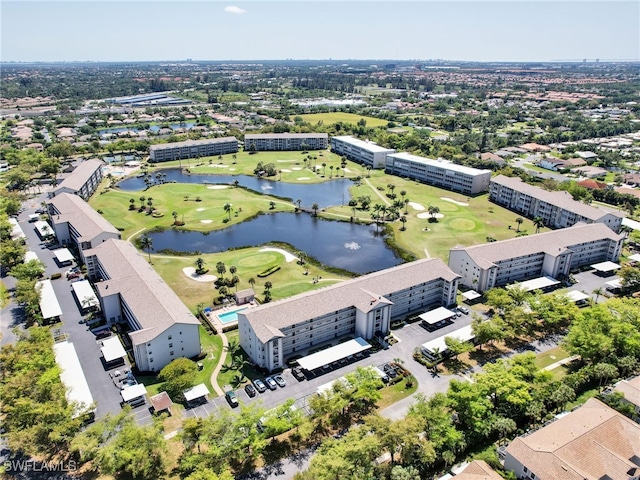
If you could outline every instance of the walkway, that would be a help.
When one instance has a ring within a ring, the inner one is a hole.
[[[217,364],[212,373],[210,381],[213,389],[219,396],[223,396],[225,392],[218,384],[217,377],[224,363],[226,357],[225,353],[228,346],[228,340],[225,334],[221,331],[217,334],[219,334],[222,340],[222,346],[223,344],[222,353],[219,359]]]
[[[390,206],[391,204],[388,199],[384,196],[382,194],[379,190],[375,187],[365,178],[364,180],[367,185],[378,195],[387,206]]]
[[[560,360],[543,368],[544,371],[549,371],[553,370],[558,367],[574,361],[575,360],[579,359],[579,355],[575,355]]]

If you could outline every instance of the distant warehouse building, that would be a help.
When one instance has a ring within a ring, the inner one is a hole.
[[[88,200],[98,187],[103,179],[103,171],[102,173],[103,162],[96,159],[90,159],[79,164],[53,191],[49,193],[49,197],[51,198],[62,193],[67,193],[77,195],[83,199]]]
[[[606,225],[615,232],[619,231],[622,223],[623,215],[616,212],[607,212],[578,201],[574,200],[568,192],[562,191],[548,191],[526,183],[516,177],[509,177],[502,175],[498,175],[491,180],[489,191],[489,197],[491,201],[530,218],[540,217],[546,226],[553,228],[564,228],[569,227],[579,222],[588,223],[601,223]]]
[[[244,140],[244,151],[276,151],[299,150],[325,150],[328,146],[328,134],[324,133],[271,133],[267,134],[246,134]]]
[[[175,359],[182,357],[194,357],[200,354],[201,348],[199,332],[200,323],[172,290],[130,243],[120,240],[111,239],[91,250],[86,252],[87,273],[95,283],[104,317],[110,325],[117,324],[121,325],[123,331],[127,331],[137,368],[141,371],[158,371]]]
[[[488,190],[492,171],[459,165],[447,160],[441,159],[435,160],[403,152],[388,154],[386,158],[385,171],[386,173],[402,177],[414,179],[428,184],[468,195],[474,195]]]
[[[452,271],[439,259],[424,259],[408,263],[275,302],[238,312],[238,322],[241,346],[258,366],[271,370],[282,368],[287,358],[330,341],[354,335],[367,340],[388,335],[392,319],[404,319],[407,315],[436,306],[446,306],[455,304],[459,276]]]
[[[332,152],[340,156],[344,156],[350,160],[366,165],[376,169],[385,167],[387,155],[394,153],[396,150],[382,147],[372,142],[358,139],[351,136],[335,136],[331,138],[331,148]]]
[[[173,143],[152,145],[150,147],[150,161],[155,163],[183,159],[222,155],[232,153],[238,152],[238,140],[234,137],[221,137],[217,138],[200,140],[191,140]]]
[[[448,266],[461,277],[461,283],[479,292],[483,292],[490,289],[543,276],[562,278],[568,276],[571,270],[582,266],[605,261],[617,261],[622,249],[624,236],[614,232],[604,224],[580,224],[569,228],[468,247],[456,247],[450,250]]]

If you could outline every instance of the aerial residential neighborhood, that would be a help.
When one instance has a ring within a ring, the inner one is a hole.
[[[105,3],[52,3],[34,8],[11,1],[3,9],[3,53],[0,88],[0,470],[3,478],[38,479],[331,480],[640,479],[640,116],[637,5],[580,2],[569,11],[554,5],[450,5],[445,2],[345,2],[336,9],[315,3],[225,5],[217,2],[129,2],[127,18],[171,19],[171,30],[154,21],[125,26],[121,10]],[[371,36],[379,26],[399,33],[380,43]],[[536,35],[523,34],[522,18],[536,26]],[[496,35],[475,35],[479,22]],[[550,15],[564,28],[548,27]]]

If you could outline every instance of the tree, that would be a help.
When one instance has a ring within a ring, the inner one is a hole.
[[[252,290],[254,287],[256,282],[255,278],[251,277],[248,280],[248,282],[251,286]]]
[[[13,267],[9,272],[9,274],[19,280],[27,280],[31,281],[42,277],[45,271],[45,267],[44,263],[38,260],[31,260],[25,263],[19,264]]]
[[[177,211],[173,211],[172,214],[174,220],[174,224],[178,223],[177,222],[178,213]]]
[[[501,318],[495,316],[485,322],[481,317],[474,317],[472,321],[472,331],[476,341],[480,346],[488,343],[492,343],[495,341],[499,341],[505,338],[505,325]]]
[[[228,218],[230,221],[232,209],[232,205],[229,203],[225,203],[223,208],[226,213],[228,213]]]
[[[220,261],[216,263],[216,270],[218,274],[222,277],[226,272],[226,267],[224,263]]]
[[[447,347],[448,352],[456,358],[461,354],[469,352],[473,350],[473,346],[471,343],[463,341],[455,337],[446,336],[444,340]]]
[[[400,217],[400,220],[403,225],[401,229],[403,231],[407,230],[406,229],[406,225],[407,219],[404,215]]]
[[[3,241],[0,250],[0,264],[9,270],[22,263],[26,252],[26,248],[23,241],[19,239],[9,239]]]
[[[195,384],[198,368],[195,362],[186,358],[179,358],[174,360],[163,368],[158,375],[158,379],[164,382],[162,386],[174,400],[179,401],[183,400],[183,391],[187,390]]]
[[[202,257],[198,257],[195,262],[196,270],[195,274],[202,275],[204,272],[204,266],[206,262],[205,261]]]
[[[147,251],[148,253],[149,259],[149,263],[151,263],[151,259],[150,254],[153,248],[153,240],[146,234],[141,237],[140,241],[140,245],[142,249]]]
[[[515,221],[516,221],[517,225],[517,229],[516,232],[520,232],[520,227],[523,222],[524,221],[522,217],[517,217]]]
[[[621,279],[621,285],[624,290],[628,292],[634,292],[640,289],[640,268],[627,266],[620,269],[618,273]]]
[[[542,217],[537,216],[533,218],[532,222],[536,229],[536,233],[539,233],[540,229],[544,226],[544,221],[542,218]]]
[[[430,215],[431,219],[436,219],[437,217],[437,215],[440,211],[439,207],[431,205],[429,205],[427,211],[428,209],[428,214]]]
[[[311,207],[314,213],[314,216],[317,216],[317,212],[319,208],[319,207],[318,203],[313,203],[312,207]]]
[[[129,210],[135,210],[135,200],[134,198],[130,198],[129,201],[130,205],[129,206]]]
[[[268,209],[273,210],[276,208],[276,203],[273,201],[271,201],[269,202],[270,208]]]

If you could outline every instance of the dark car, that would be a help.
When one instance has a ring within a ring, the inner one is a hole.
[[[265,392],[267,388],[262,380],[258,379],[253,380],[253,384],[256,390],[261,393]]]
[[[253,397],[257,395],[257,392],[255,388],[252,384],[247,384],[244,388],[245,391],[249,397]]]
[[[111,332],[110,330],[102,330],[96,334],[96,338],[99,339],[110,337],[112,333]]]
[[[306,377],[305,376],[301,369],[297,367],[293,368],[292,368],[291,372],[294,377],[295,378],[299,381],[301,381],[305,380]]]
[[[277,384],[275,380],[271,377],[266,377],[265,380],[265,382],[269,389],[274,390],[278,389],[277,388]]]
[[[279,387],[283,388],[286,386],[286,382],[282,376],[280,375],[275,375],[273,378],[273,379]]]
[[[397,372],[396,371],[391,365],[387,364],[385,364],[383,368],[383,371],[392,379],[396,377],[397,376]]]
[[[239,404],[237,396],[234,391],[229,391],[225,393],[225,397],[230,406],[236,408]]]

